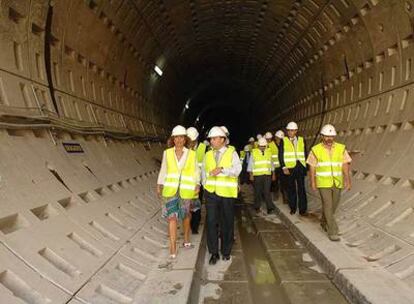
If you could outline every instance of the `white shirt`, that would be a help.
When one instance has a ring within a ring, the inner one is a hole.
[[[157,184],[162,185],[164,184],[166,175],[167,175],[167,162],[166,151],[164,151],[162,160],[161,167],[158,177]],[[175,146],[174,149],[174,158],[176,162],[177,166],[180,171],[182,170],[186,162],[188,155],[188,151],[190,150],[185,147],[183,149],[183,154],[180,159],[181,160],[178,160],[175,152]],[[197,177],[196,182],[198,185],[200,182],[200,171],[197,163],[197,159],[195,159],[196,177]]]
[[[232,166],[228,168],[223,168],[221,174],[225,176],[236,177],[238,177],[242,170],[242,166],[238,155],[236,151],[234,151],[232,157]],[[205,184],[207,176],[206,177],[205,163],[205,159],[204,157],[201,174],[203,186]],[[228,147],[224,146],[222,148],[218,150],[219,155],[219,159],[220,161],[222,157],[227,148]],[[216,150],[213,150],[214,158],[215,156]]]

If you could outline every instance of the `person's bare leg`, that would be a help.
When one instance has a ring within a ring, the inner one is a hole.
[[[177,219],[175,218],[169,220],[169,229],[170,247],[170,253],[171,255],[176,254],[176,250],[177,232]]]
[[[183,221],[184,235],[184,241],[185,243],[189,243],[190,241],[190,230],[191,214],[188,214]]]

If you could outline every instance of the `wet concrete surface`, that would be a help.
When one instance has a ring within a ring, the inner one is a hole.
[[[197,296],[193,296],[189,303],[215,303],[262,304],[272,303],[283,304],[287,303],[296,304],[326,304],[330,303],[341,304],[348,303],[336,287],[321,270],[304,248],[281,222],[277,215],[256,214],[249,203],[249,197],[245,195],[243,199],[236,206],[235,242],[230,261],[220,261],[214,266],[208,265],[209,254],[206,249],[200,258],[196,277],[198,277],[198,288]]]
[[[273,266],[277,271],[283,282],[310,281],[329,281],[325,274],[318,272],[316,263],[312,260],[307,258],[307,253],[301,250],[290,250],[288,251],[274,251],[269,253],[269,257]]]
[[[300,249],[300,248],[295,242],[295,240],[289,231],[285,229],[285,230],[280,231],[266,232],[260,232],[260,229],[259,231],[259,235],[266,249],[266,250],[270,251],[275,250],[285,250]]]
[[[258,233],[251,218],[246,206],[240,205],[236,209],[238,229],[240,234],[240,239],[246,264],[248,269],[249,285],[250,290],[254,303],[261,303],[265,304],[269,303],[281,303],[279,304],[289,303],[287,296],[281,285],[281,281],[278,275],[272,269],[266,254],[265,248],[263,247],[258,235]],[[279,231],[269,232],[270,233],[276,233]]]

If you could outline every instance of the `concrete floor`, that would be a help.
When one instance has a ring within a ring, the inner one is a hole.
[[[310,303],[327,304],[336,303],[340,304],[348,302],[313,259],[307,251],[280,220],[277,215],[256,214],[247,202],[251,201],[251,188],[243,193],[244,202],[236,206],[236,242],[232,254],[232,258],[230,262],[220,260],[216,266],[208,265],[209,254],[205,252],[201,257],[202,261],[199,265],[197,270],[199,279],[200,289],[198,303],[240,303],[245,304],[262,303],[299,304]],[[191,303],[196,303],[197,299],[192,297]]]

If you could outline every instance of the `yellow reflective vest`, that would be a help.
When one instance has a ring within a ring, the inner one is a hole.
[[[271,165],[272,161],[272,153],[270,149],[266,148],[263,155],[262,150],[258,149],[254,149],[252,152],[253,161],[253,165],[252,172],[254,176],[269,175],[271,175],[272,167]]]
[[[199,143],[196,150],[196,154],[198,166],[201,168],[205,155],[206,151],[206,145],[203,143]]]
[[[272,161],[274,165],[275,168],[279,168],[280,166],[278,155],[278,148],[275,142],[273,141],[272,140],[269,144],[269,148],[272,153]]]
[[[329,152],[322,143],[320,143],[312,148],[312,152],[316,158],[318,163],[316,169],[316,184],[318,188],[330,188],[334,187],[343,189],[343,166],[345,149],[345,145],[337,143],[333,144],[332,158]]]
[[[237,198],[238,194],[238,178],[236,177],[226,176],[222,174],[218,174],[217,176],[210,176],[210,172],[217,167],[229,168],[232,167],[232,162],[233,158],[234,148],[227,148],[221,157],[219,164],[216,164],[214,153],[217,151],[211,150],[206,153],[205,160],[205,171],[206,179],[204,187],[205,190],[211,193],[215,193],[219,196],[230,198]]]
[[[174,148],[170,148],[166,150],[167,168],[167,174],[164,183],[162,193],[162,197],[169,198],[175,196],[179,189],[179,196],[184,199],[193,199],[196,195],[196,153],[192,149],[188,150],[187,158],[184,166],[180,173],[175,157],[175,152]]]
[[[296,162],[299,161],[305,168],[306,166],[305,155],[305,148],[304,141],[303,137],[298,136],[297,139],[297,145],[296,149],[291,141],[288,137],[284,137],[283,140],[283,148],[284,152],[283,154],[285,166],[288,168],[293,168],[296,166]]]

